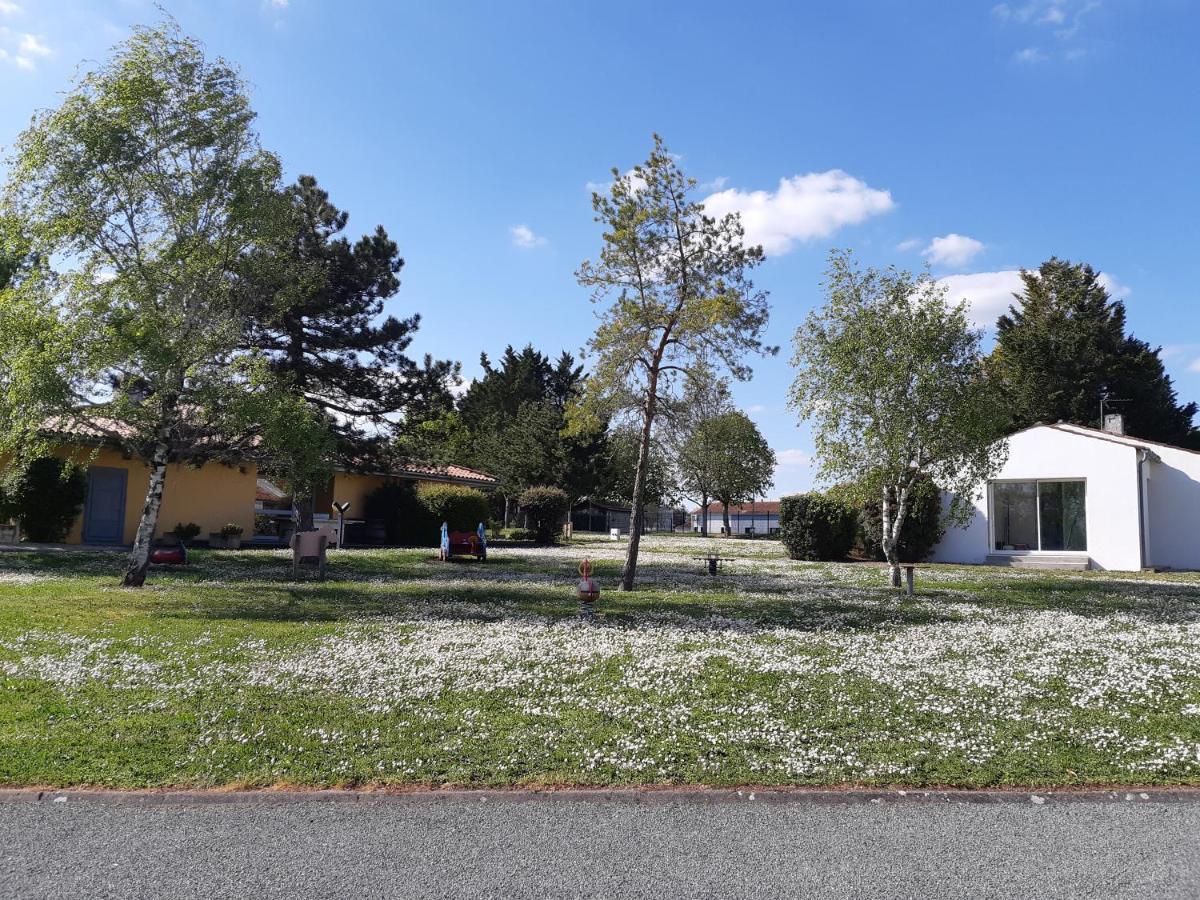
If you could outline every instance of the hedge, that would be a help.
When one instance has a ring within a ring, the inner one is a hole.
[[[0,520],[11,517],[20,521],[24,538],[36,542],[58,542],[64,539],[81,511],[86,498],[87,480],[83,469],[75,464],[53,457],[42,457],[11,470],[0,484]]]
[[[780,520],[781,540],[790,558],[801,560],[839,560],[845,558],[853,545],[857,527],[857,515],[855,510],[844,502],[818,492],[785,496],[780,502]]]
[[[545,486],[529,487],[521,493],[518,499],[518,505],[528,516],[529,524],[536,535],[535,539],[537,543],[544,545],[553,544],[557,539],[563,519],[570,508],[570,499],[566,492],[556,487]]]

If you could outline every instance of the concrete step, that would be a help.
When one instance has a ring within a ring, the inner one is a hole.
[[[1014,556],[998,554],[986,557],[986,565],[1003,567],[1028,568],[1073,571],[1082,571],[1088,569],[1090,561],[1087,557],[1082,557],[1071,555],[1034,555],[1026,556],[1020,555]]]

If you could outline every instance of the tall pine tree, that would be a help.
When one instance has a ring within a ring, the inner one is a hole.
[[[382,426],[412,405],[418,405],[439,386],[457,375],[457,364],[425,357],[423,365],[404,355],[420,322],[419,314],[402,319],[382,315],[385,301],[397,293],[403,259],[382,225],[353,243],[343,234],[349,214],[335,207],[313,177],[305,175],[284,191],[291,211],[290,226],[279,241],[246,259],[244,285],[252,296],[254,313],[247,337],[248,346],[269,355],[275,371],[288,375],[307,400],[329,417],[346,453],[361,453],[368,445],[366,426]]]
[[[1103,394],[1125,401],[1113,407],[1124,415],[1127,434],[1151,440],[1193,448],[1200,447],[1200,433],[1193,424],[1197,403],[1180,404],[1170,377],[1165,372],[1158,349],[1126,333],[1125,304],[1111,297],[1096,271],[1089,265],[1051,258],[1034,272],[1022,271],[1023,290],[1007,313],[999,318],[997,344],[989,360],[989,372],[1000,381],[1007,398],[1014,430],[1040,423],[1066,422],[1093,427],[1100,425],[1100,400]]]
[[[267,355],[276,374],[282,376],[320,413],[337,439],[336,453],[344,462],[378,459],[385,444],[382,437],[400,415],[425,406],[445,390],[446,381],[457,380],[458,364],[425,356],[422,365],[404,355],[420,322],[418,314],[402,319],[383,315],[384,302],[397,292],[403,259],[382,225],[353,243],[342,234],[350,216],[333,205],[314,177],[306,175],[283,191],[288,218],[277,239],[247,256],[241,267],[241,282],[251,314],[245,336],[246,348]],[[298,474],[291,481],[303,528],[312,527],[312,488],[302,487]]]

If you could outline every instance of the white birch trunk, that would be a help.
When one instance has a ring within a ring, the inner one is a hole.
[[[125,587],[140,587],[144,585],[149,562],[150,551],[161,507],[168,459],[169,447],[165,441],[161,441],[155,445],[151,460],[151,469],[148,489],[139,524],[122,582]]]

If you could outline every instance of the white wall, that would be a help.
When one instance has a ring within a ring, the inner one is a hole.
[[[1097,437],[1073,433],[1048,426],[1039,426],[1016,434],[1009,438],[1009,458],[996,479],[1029,480],[1084,479],[1086,483],[1087,555],[1096,568],[1133,571],[1141,567],[1136,449],[1131,446]],[[931,556],[935,562],[982,563],[992,551],[989,538],[987,493],[982,486],[971,502],[975,510],[966,528],[950,528]]]
[[[1200,454],[1160,445],[1150,445],[1151,449],[1161,461],[1146,464],[1149,520],[1149,564],[1180,569],[1200,569]]]
[[[730,524],[733,534],[744,534],[746,529],[753,525],[756,534],[764,535],[769,533],[769,529],[779,529],[779,520],[777,515],[756,514],[752,517],[749,513],[744,513],[739,517],[736,513],[730,512]],[[724,523],[722,514],[718,512],[709,514],[708,527],[709,533],[720,533]],[[693,530],[698,530],[703,516],[694,513],[691,517],[691,526]]]

